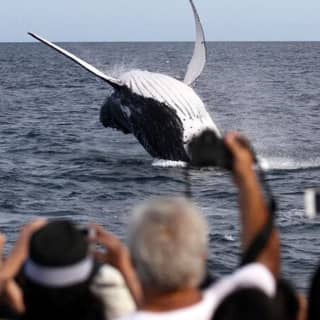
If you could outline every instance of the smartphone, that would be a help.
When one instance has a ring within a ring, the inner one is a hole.
[[[315,218],[316,216],[320,214],[320,189],[318,188],[311,189],[311,188],[305,190],[305,209],[307,217],[311,218]]]

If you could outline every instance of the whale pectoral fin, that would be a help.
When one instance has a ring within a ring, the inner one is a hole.
[[[121,81],[113,78],[104,74],[104,73],[93,66],[64,49],[37,35],[29,32],[28,34],[34,38],[45,44],[75,62],[86,70],[90,72],[101,79],[105,81],[113,87],[116,88],[122,87],[123,85]]]
[[[184,79],[184,83],[188,85],[192,85],[197,79],[201,74],[204,68],[206,61],[207,53],[203,28],[196,8],[193,2],[193,0],[189,0],[192,8],[195,20],[196,32],[196,38],[194,50],[192,58],[190,62]]]

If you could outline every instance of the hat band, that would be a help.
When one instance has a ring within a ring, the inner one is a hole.
[[[70,266],[62,267],[47,267],[37,264],[30,259],[26,263],[24,272],[27,278],[39,284],[50,287],[62,287],[74,285],[85,281],[88,279],[93,268],[93,261],[92,257],[88,257],[83,260],[77,263]]]

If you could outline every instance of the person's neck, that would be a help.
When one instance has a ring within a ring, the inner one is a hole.
[[[144,300],[142,304],[140,309],[144,311],[157,312],[162,312],[171,311],[182,308],[189,307],[201,301],[202,297],[202,293],[196,288],[186,288],[174,292],[166,293],[159,293],[152,289],[144,289]]]

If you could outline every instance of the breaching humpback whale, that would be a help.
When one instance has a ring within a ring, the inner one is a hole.
[[[188,147],[203,132],[211,133],[213,137],[218,138],[220,134],[215,124],[208,113],[202,101],[191,86],[201,74],[206,62],[206,48],[204,34],[200,19],[193,1],[189,0],[194,14],[196,29],[196,38],[194,51],[183,82],[167,75],[139,70],[133,70],[124,74],[118,79],[109,76],[71,53],[33,33],[28,34],[64,55],[113,87],[114,93],[108,97],[101,109],[100,120],[104,126],[119,130],[126,134],[133,134],[149,154],[154,158],[177,161],[191,162],[192,156]]]

